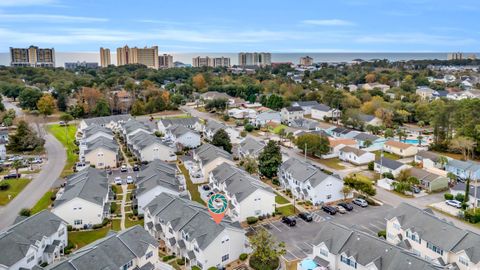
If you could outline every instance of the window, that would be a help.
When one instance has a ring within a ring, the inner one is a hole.
[[[352,267],[356,269],[357,267],[357,263],[353,260],[342,255],[341,256],[341,262]]]
[[[65,229],[63,228],[58,231],[58,235],[59,237],[64,235],[65,233]]]
[[[320,248],[320,254],[323,256],[328,257],[329,252],[328,251],[328,250],[324,248]]]
[[[326,196],[327,200],[332,198],[332,195],[328,195]]]
[[[194,251],[198,253],[199,252],[199,248],[196,246],[194,246]]]
[[[225,254],[227,255],[222,256],[222,262],[224,262],[228,260],[229,258],[229,254]]]
[[[443,255],[443,250],[436,246],[428,242],[427,243],[427,248],[428,248],[437,253],[441,255]]]
[[[147,253],[145,257],[147,260],[153,256],[153,251],[151,251]]]
[[[393,222],[393,226],[396,230],[400,230],[401,229],[400,224],[399,224],[395,222],[394,224]]]
[[[35,256],[34,258],[34,255],[33,255],[27,259],[27,263],[29,263],[34,260]]]
[[[417,234],[416,233],[412,233],[409,231],[406,232],[406,237],[412,240],[413,241],[417,242],[417,243],[421,244],[421,240]]]
[[[123,266],[123,268],[124,270],[128,269],[133,265],[133,261],[129,261],[128,263]]]
[[[256,210],[255,212],[254,210],[254,215],[259,216],[257,215],[261,215],[261,210]]]
[[[74,220],[74,225],[82,225],[83,221],[82,223],[82,220]]]
[[[463,256],[459,256],[459,257],[458,261],[462,264],[466,266],[469,266],[469,262],[468,258],[467,258]]]

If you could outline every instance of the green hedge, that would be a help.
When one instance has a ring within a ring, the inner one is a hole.
[[[258,258],[251,256],[249,262],[250,267],[251,267],[256,270],[276,270],[279,266],[279,259],[278,257],[274,260],[271,261],[266,264],[262,264],[259,259],[256,259]]]
[[[452,195],[454,194],[446,193],[444,195],[445,200],[453,200],[454,196]]]
[[[248,257],[248,254],[244,253],[240,254],[239,258],[241,261],[245,261]]]
[[[247,224],[249,224],[249,225],[257,223],[258,219],[257,217],[247,217]]]

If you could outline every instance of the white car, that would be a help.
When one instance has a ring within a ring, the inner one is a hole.
[[[127,172],[128,170],[127,166],[126,165],[122,165],[120,169],[121,172]]]
[[[462,203],[460,201],[454,200],[446,200],[446,204],[453,207],[457,208],[461,208],[462,207]]]
[[[122,179],[120,178],[122,177],[117,177],[119,176],[115,177],[114,182],[116,185],[122,185],[123,183]]]
[[[133,184],[134,182],[133,177],[131,176],[127,176],[126,182],[128,183],[126,184]]]
[[[368,206],[368,202],[366,200],[359,198],[355,198],[352,202],[357,205],[363,207],[363,208]]]

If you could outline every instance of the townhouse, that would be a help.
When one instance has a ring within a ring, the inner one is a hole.
[[[177,158],[176,153],[175,155],[176,150],[174,146],[169,145],[154,135],[146,133],[144,131],[140,131],[135,134],[130,136],[127,142],[127,145],[132,153],[133,153],[142,161],[150,162],[156,159],[167,161],[175,161]]]
[[[214,136],[216,132],[223,129],[229,136],[230,139],[232,143],[238,143],[241,139],[240,134],[237,130],[222,123],[218,122],[214,120],[208,120],[205,126],[204,131],[204,136],[207,140],[212,141]]]
[[[423,210],[406,203],[403,203],[388,213],[386,218],[387,222],[386,230],[387,234],[386,240],[393,244],[402,246],[409,251],[418,256],[439,265],[454,264],[460,270],[480,269],[480,248],[478,244],[480,241],[480,235],[467,230],[462,230],[451,223],[438,217],[429,209]]]
[[[43,263],[51,264],[60,259],[63,254],[63,250],[67,245],[68,241],[67,226],[66,222],[48,210],[44,210],[30,217],[26,217],[0,232],[0,269],[9,269],[13,270],[24,269],[32,269]]]
[[[213,267],[224,267],[233,261],[237,260],[241,253],[246,252],[247,239],[244,231],[238,222],[231,221],[229,217],[224,217],[220,224],[216,224],[205,207],[205,206],[189,200],[166,193],[162,193],[153,200],[145,209],[145,229],[167,247],[169,251],[187,259],[190,267],[195,265],[203,270]]]
[[[122,124],[131,119],[133,119],[131,115],[126,114],[124,115],[116,115],[101,117],[99,117],[84,119],[80,122],[79,127],[80,131],[85,129],[91,125],[96,125],[100,126],[105,127],[112,130],[118,130]]]
[[[445,166],[445,170],[452,173],[459,178],[465,180],[471,178],[469,179],[473,179],[477,180],[480,179],[480,162],[472,161],[470,160],[464,161],[453,159],[452,159],[448,161],[448,162]]]
[[[320,156],[325,159],[331,158],[338,157],[342,148],[346,146],[356,147],[356,141],[352,139],[344,138],[339,138],[335,139],[335,138],[328,137],[329,145],[329,154],[328,152],[327,154]]]
[[[291,105],[295,107],[299,107],[302,108],[304,116],[305,115],[311,115],[312,113],[312,109],[313,107],[321,105],[316,101],[296,101],[291,103]]]
[[[330,269],[347,270],[351,269],[372,270],[405,270],[410,269],[421,270],[432,270],[449,269],[435,265],[428,261],[418,257],[400,247],[390,244],[376,236],[370,235],[364,232],[346,227],[337,223],[327,222],[320,228],[318,233],[312,242],[313,246],[312,253],[308,257],[315,265],[315,269]],[[302,267],[301,261],[296,269],[308,269]]]
[[[304,118],[304,112],[302,108],[298,106],[289,106],[291,107],[286,107],[281,109],[280,113],[281,115],[281,119],[282,123],[288,124],[288,125],[295,120]]]
[[[104,218],[109,216],[110,209],[109,200],[110,188],[107,176],[105,172],[94,168],[89,167],[77,173],[68,176],[64,188],[60,189],[57,195],[52,212],[71,225],[75,228],[88,228],[96,224],[101,224]]]
[[[114,136],[113,131],[103,126],[95,125],[97,124],[93,124],[88,126],[88,127],[81,131],[81,141],[86,143],[101,137],[112,140],[114,139]]]
[[[238,146],[237,151],[237,155],[239,158],[243,158],[250,157],[257,159],[259,154],[261,153],[265,146],[265,142],[259,141],[251,137],[246,137]]]
[[[232,220],[241,222],[246,220],[249,217],[254,217],[264,216],[275,212],[275,199],[276,195],[271,187],[265,184],[245,171],[229,163],[222,163],[211,172],[209,176],[209,182],[214,191],[221,192],[225,194],[229,202],[229,208],[227,213],[232,219]]]
[[[80,154],[80,160],[89,163],[97,168],[116,168],[119,163],[119,154],[120,148],[116,140],[111,140],[107,138],[102,137],[98,137],[98,138],[89,142],[85,145],[85,149]]]
[[[385,141],[383,148],[384,151],[390,153],[397,155],[404,158],[405,157],[410,157],[416,155],[419,149],[415,146],[410,144],[400,142],[398,141],[390,140],[386,142]]]
[[[193,164],[185,164],[189,172],[193,182],[198,184],[199,183],[207,182],[209,177],[210,172],[214,169],[219,165],[225,162],[229,163],[234,164],[233,157],[231,154],[220,148],[209,144],[204,144],[198,148],[194,150],[193,155]]]
[[[202,123],[199,118],[195,117],[190,117],[184,118],[180,117],[178,118],[170,118],[160,119],[157,124],[158,131],[164,134],[166,133],[166,129],[171,126],[180,125],[192,130],[199,132],[202,132],[204,127]]]
[[[201,143],[201,137],[199,133],[186,127],[182,125],[172,125],[167,128],[165,132],[164,140],[167,142],[172,142],[180,148],[194,148],[198,147]]]
[[[158,242],[143,228],[138,225],[117,233],[112,231],[105,237],[98,240],[78,250],[72,254],[62,262],[47,266],[45,269],[52,270],[68,270],[72,269],[81,270],[104,269],[136,269],[147,270],[160,269],[158,253]]]
[[[410,174],[410,175],[416,178],[420,181],[420,185],[424,189],[429,192],[433,192],[442,191],[448,190],[449,184],[449,178],[426,170],[413,167],[409,170]]]
[[[144,123],[140,122],[136,120],[130,120],[126,122],[125,122],[122,127],[122,133],[126,141],[128,142],[131,137],[139,133],[153,134],[152,129]]]
[[[289,189],[297,199],[308,200],[315,204],[328,203],[344,199],[344,195],[341,191],[343,187],[343,181],[335,175],[329,175],[323,172],[317,167],[308,162],[293,158],[291,158],[284,162],[283,162],[278,171],[278,177],[282,187]]]
[[[268,112],[263,112],[259,114],[253,119],[251,121],[254,125],[259,126],[263,126],[270,123],[280,124],[282,122],[282,118],[280,113],[279,112],[271,111],[266,111]]]
[[[324,104],[317,104],[319,105],[312,106],[311,109],[311,117],[314,119],[320,120],[322,121],[328,118],[333,119],[335,119],[341,116],[341,111],[337,109],[332,108]]]
[[[176,195],[187,195],[185,179],[184,178],[179,171],[176,164],[172,164],[159,160],[154,160],[144,167],[138,174],[136,180],[136,185],[137,189],[134,192],[135,198],[133,204],[137,206],[139,214],[144,214],[144,207],[150,203],[155,197],[164,192]]]
[[[346,161],[355,165],[365,165],[375,160],[375,154],[347,145],[347,146],[342,147],[339,151],[339,159],[343,161]]]
[[[397,177],[401,171],[410,169],[412,167],[408,165],[395,160],[390,159],[388,158],[382,157],[374,162],[374,171],[381,174],[382,175],[385,173],[390,173],[395,177]]]

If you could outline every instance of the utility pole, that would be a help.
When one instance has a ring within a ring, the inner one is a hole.
[[[307,143],[305,143],[304,159],[306,162],[307,158]]]

